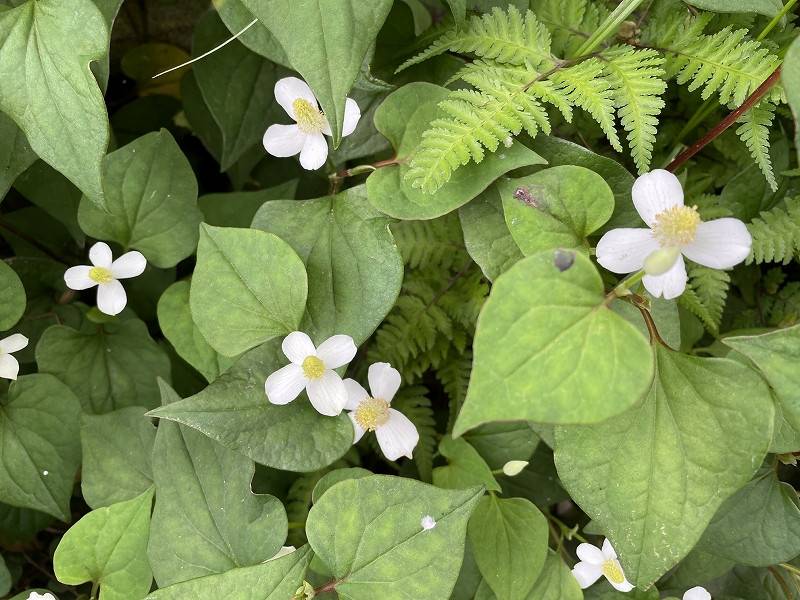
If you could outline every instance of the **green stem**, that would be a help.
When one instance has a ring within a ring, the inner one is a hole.
[[[641,281],[646,274],[643,269],[630,275],[616,286],[610,295],[617,297],[622,297],[630,294],[630,287]]]
[[[606,19],[597,30],[580,48],[577,53],[578,56],[591,53],[606,39],[617,31],[621,23],[646,0],[623,0],[619,5]]]
[[[788,13],[797,2],[799,0],[789,0],[783,7],[781,11],[769,22],[756,39],[759,41],[763,40]]]
[[[99,586],[99,582],[94,581],[92,585],[90,596],[90,600],[97,600],[98,596]]]

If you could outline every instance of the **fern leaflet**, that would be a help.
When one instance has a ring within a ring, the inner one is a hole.
[[[768,102],[761,102],[743,115],[738,121],[740,125],[736,132],[745,144],[765,177],[772,190],[777,191],[778,186],[774,173],[770,153],[770,135],[769,130],[775,115],[775,106]]]
[[[689,279],[686,289],[679,301],[682,306],[699,317],[708,330],[716,334],[719,329],[730,283],[730,276],[726,272],[688,263],[687,268]]]
[[[777,207],[760,213],[760,217],[753,220],[748,226],[753,241],[751,254],[747,263],[781,262],[786,265],[796,256],[800,255],[800,198],[790,198],[785,201],[785,206]]]

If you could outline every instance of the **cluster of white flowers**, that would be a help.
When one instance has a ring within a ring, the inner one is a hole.
[[[605,539],[601,548],[584,542],[578,546],[576,552],[580,561],[574,566],[572,573],[582,589],[586,589],[595,583],[600,577],[605,577],[612,587],[618,591],[625,593],[632,591],[635,587],[627,580],[616,552],[609,540]],[[711,594],[704,588],[699,586],[686,591],[683,596],[683,600],[711,600]]]
[[[419,440],[419,435],[415,426],[405,415],[389,406],[401,383],[401,374],[388,363],[375,363],[368,368],[368,377],[371,395],[353,379],[342,379],[334,369],[347,365],[355,356],[357,349],[353,339],[346,335],[333,335],[316,348],[308,335],[298,331],[289,334],[282,342],[282,350],[291,363],[270,374],[265,383],[265,391],[268,399],[272,404],[285,405],[295,400],[304,389],[312,405],[320,414],[327,416],[338,416],[343,410],[347,410],[354,427],[354,443],[358,442],[366,431],[375,431],[380,447],[387,459],[395,461],[402,456],[410,457]]]

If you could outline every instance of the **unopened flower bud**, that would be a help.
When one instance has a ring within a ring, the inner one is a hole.
[[[529,463],[528,461],[518,460],[513,460],[506,462],[502,469],[503,473],[507,476],[512,477],[517,475],[523,471]]]

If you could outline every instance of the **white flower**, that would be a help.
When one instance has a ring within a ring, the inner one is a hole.
[[[405,415],[390,407],[390,403],[400,386],[401,380],[399,372],[387,363],[376,363],[369,367],[368,374],[371,396],[362,386],[352,379],[346,379],[344,383],[347,389],[348,397],[346,408],[352,421],[355,432],[354,443],[358,442],[366,431],[375,431],[379,445],[386,458],[392,461],[398,460],[402,455],[412,459],[412,453],[419,440],[419,435],[415,426]]]
[[[687,277],[683,256],[699,264],[716,269],[728,269],[745,260],[751,251],[752,239],[743,221],[733,218],[724,218],[702,222],[695,207],[685,206],[683,189],[677,177],[666,170],[656,170],[637,178],[632,190],[633,201],[637,211],[649,228],[628,228],[609,231],[599,241],[596,251],[598,263],[610,271],[622,274],[633,273],[645,267],[645,262],[655,252],[663,249],[656,262],[668,267],[652,271],[643,278],[644,287],[655,297],[675,298],[681,295],[685,289]],[[671,252],[675,259],[668,258]]]
[[[42,595],[36,592],[31,592],[27,599],[28,600],[56,600],[53,594],[48,592]]]
[[[21,350],[27,346],[29,342],[28,338],[21,334],[17,333],[0,340],[0,378],[16,380],[19,370],[19,364],[16,358],[10,354]]]
[[[92,266],[78,266],[70,268],[64,273],[64,279],[68,288],[75,290],[84,290],[98,285],[97,300],[97,306],[100,311],[109,315],[117,315],[125,308],[127,301],[126,291],[118,279],[125,279],[135,277],[142,274],[146,267],[146,259],[140,252],[136,251],[129,252],[114,260],[110,247],[105,242],[97,242],[90,248],[89,255]]]
[[[683,600],[711,600],[711,594],[704,588],[699,586],[691,589],[685,592],[683,596]]]
[[[580,544],[576,551],[580,560],[573,569],[572,573],[582,589],[586,589],[596,582],[603,575],[615,589],[621,592],[630,592],[634,587],[626,579],[620,563],[617,559],[617,555],[608,539],[605,539],[601,549],[587,543]]]
[[[430,530],[436,527],[436,520],[430,515],[425,515],[421,520],[420,524],[424,531]]]
[[[331,136],[332,132],[328,120],[320,109],[316,98],[309,86],[302,80],[295,77],[289,77],[278,80],[274,90],[276,100],[294,121],[295,125],[271,125],[264,134],[263,143],[267,152],[277,157],[288,157],[299,153],[301,166],[308,170],[316,170],[325,164],[328,154],[328,145],[324,135]],[[359,107],[353,99],[346,98],[342,136],[345,137],[353,133],[361,116]]]
[[[333,335],[316,348],[307,334],[296,331],[291,333],[283,340],[282,351],[292,363],[270,374],[265,383],[265,389],[268,399],[272,404],[285,405],[292,401],[305,389],[312,404],[319,413],[328,416],[338,416],[347,403],[347,391],[341,378],[333,369],[346,365],[354,358],[357,349],[352,338],[347,335]]]
[[[528,465],[530,461],[516,460],[511,460],[504,464],[502,468],[503,474],[507,476],[512,477],[517,475],[523,471]]]

